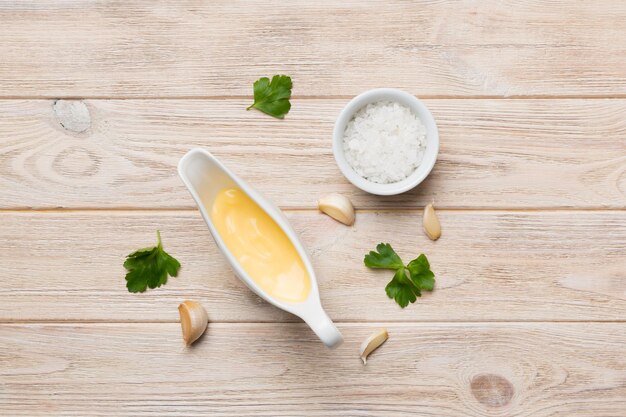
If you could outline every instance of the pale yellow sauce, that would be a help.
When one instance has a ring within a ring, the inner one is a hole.
[[[301,257],[288,237],[273,219],[240,189],[230,188],[221,191],[216,198],[211,211],[212,220],[227,247],[248,275],[271,297],[284,301],[298,303],[306,300],[310,291],[310,278]]]

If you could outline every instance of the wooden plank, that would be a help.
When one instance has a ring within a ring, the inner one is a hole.
[[[261,76],[287,72],[295,79],[295,95],[354,95],[366,89],[383,85],[403,88],[421,96],[626,96],[626,3],[612,0],[572,1],[566,5],[552,1],[438,1],[406,2],[398,0],[385,2],[355,1],[240,2],[236,1],[146,3],[139,0],[94,2],[45,0],[36,2],[6,1],[0,5],[0,94],[5,97],[133,97],[250,95],[252,82]]]
[[[346,342],[334,351],[327,350],[303,324],[210,324],[208,332],[192,349],[183,349],[179,325],[170,324],[94,325],[0,325],[0,340],[3,350],[0,360],[0,414],[15,416],[62,415],[110,415],[313,416],[401,416],[424,415],[451,416],[584,416],[597,415],[621,417],[626,406],[626,359],[623,354],[626,343],[626,324],[622,323],[416,324],[387,326],[391,337],[370,359],[364,368],[358,357],[359,344],[376,327],[362,324],[341,325]]]
[[[206,147],[273,201],[285,208],[315,208],[317,198],[328,192],[340,192],[349,196],[359,208],[421,207],[434,198],[439,207],[473,208],[488,207],[529,207],[626,208],[626,100],[426,100],[440,127],[441,147],[439,159],[430,177],[414,191],[399,196],[384,198],[364,194],[347,182],[336,166],[331,149],[332,130],[335,118],[347,100],[295,100],[292,111],[284,121],[275,120],[258,112],[245,112],[246,100],[88,100],[83,108],[83,102],[23,101],[0,101],[0,208],[88,208],[111,207],[160,208],[193,208],[193,202],[176,173],[177,160],[189,149],[196,146]]]
[[[591,212],[545,211],[536,212],[454,211],[441,210],[439,215],[443,228],[443,237],[435,243],[427,239],[421,229],[421,211],[387,212],[358,212],[355,226],[347,227],[322,214],[311,211],[289,212],[288,216],[310,254],[317,272],[322,300],[330,316],[339,321],[597,320],[623,320],[626,314],[626,211]],[[42,320],[153,321],[178,321],[177,305],[185,299],[195,299],[206,305],[212,321],[292,321],[297,319],[265,303],[235,278],[215,246],[199,214],[195,212],[118,212],[95,211],[63,213],[1,213],[0,218],[0,262],[4,279],[0,294],[0,319],[4,321]],[[406,262],[422,252],[427,254],[437,278],[437,289],[403,311],[387,297],[383,289],[392,276],[389,271],[373,271],[363,267],[363,256],[380,242],[390,242]],[[184,265],[178,278],[171,279],[166,286],[143,294],[131,294],[126,291],[122,264],[126,254],[154,243],[156,228],[161,229],[165,248]]]

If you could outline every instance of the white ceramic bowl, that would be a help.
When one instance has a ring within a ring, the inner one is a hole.
[[[335,159],[341,171],[348,180],[357,187],[367,192],[378,195],[393,195],[402,193],[412,189],[422,182],[430,173],[436,161],[439,148],[439,139],[438,130],[434,118],[426,106],[414,96],[404,91],[388,88],[381,88],[367,91],[353,98],[343,109],[336,120],[333,132],[333,151]],[[419,118],[425,127],[426,131],[426,148],[423,159],[420,165],[411,175],[402,181],[386,184],[375,183],[360,176],[350,165],[345,158],[343,146],[343,138],[346,126],[356,112],[366,105],[378,101],[388,101],[397,102],[410,108]]]

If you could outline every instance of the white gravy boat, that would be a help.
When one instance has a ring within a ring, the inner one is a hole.
[[[279,308],[302,318],[311,328],[327,347],[336,347],[343,341],[343,337],[324,310],[321,304],[315,273],[312,267],[310,260],[295,233],[280,210],[264,198],[260,194],[231,172],[209,152],[199,147],[188,152],[180,161],[178,165],[178,171],[180,176],[192,195],[217,245],[238,277],[253,291],[265,300]],[[219,192],[226,188],[238,188],[248,195],[254,202],[272,218],[288,237],[296,249],[304,264],[309,276],[311,289],[306,300],[298,303],[291,303],[278,300],[268,294],[249,276],[229,250],[216,228],[209,213]]]

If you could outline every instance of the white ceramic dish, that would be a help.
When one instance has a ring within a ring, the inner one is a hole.
[[[426,106],[414,96],[404,91],[388,88],[381,88],[367,91],[353,98],[341,111],[336,121],[333,132],[333,151],[335,159],[344,176],[355,186],[369,193],[379,195],[393,195],[402,193],[412,189],[422,182],[430,173],[436,161],[439,148],[439,139],[438,130],[434,118]],[[357,111],[366,105],[380,101],[388,101],[397,102],[408,107],[417,115],[424,125],[426,130],[426,148],[423,159],[419,167],[407,178],[398,182],[387,184],[381,184],[370,181],[360,176],[350,165],[345,158],[343,146],[343,138],[346,126]]]
[[[337,347],[343,340],[342,336],[322,307],[315,273],[309,258],[295,233],[280,210],[264,198],[251,187],[231,172],[212,155],[208,151],[198,148],[190,151],[181,159],[178,165],[178,171],[180,176],[192,195],[217,245],[238,277],[253,291],[268,302],[303,319],[312,329],[327,347]],[[290,303],[281,301],[271,297],[264,291],[251,279],[228,249],[213,223],[209,211],[218,193],[225,188],[239,188],[244,192],[264,210],[278,225],[290,239],[304,263],[311,281],[311,290],[306,301],[299,303]]]

